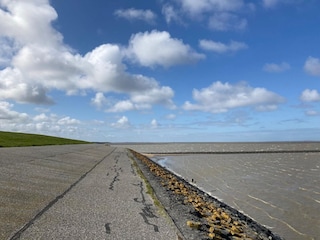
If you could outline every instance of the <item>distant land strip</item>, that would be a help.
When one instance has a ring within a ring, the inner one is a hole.
[[[258,151],[260,150],[254,151],[195,151],[189,152],[191,151],[179,152],[146,152],[143,154],[158,155],[177,155],[196,154],[258,154],[263,153],[261,154],[276,153],[319,153],[320,151],[320,149],[308,149],[306,150],[266,150]]]

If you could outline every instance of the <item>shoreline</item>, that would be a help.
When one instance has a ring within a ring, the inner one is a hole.
[[[313,149],[309,150],[266,150],[246,151],[191,151],[193,152],[188,151],[182,152],[184,151],[178,152],[154,152],[140,153],[150,158],[152,157],[159,156],[165,156],[172,155],[170,156],[181,155],[192,155],[211,154],[261,154],[280,153],[319,153],[320,149],[316,149],[312,150]]]
[[[153,155],[147,154],[142,154],[129,149],[142,172],[153,188],[155,193],[167,212],[186,239],[239,239],[282,240],[283,238],[273,233],[268,229],[244,214],[222,202],[181,177],[177,175],[149,159]]]

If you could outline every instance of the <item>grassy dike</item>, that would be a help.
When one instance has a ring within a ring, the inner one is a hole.
[[[35,146],[56,145],[77,144],[88,144],[89,142],[77,140],[62,138],[43,135],[34,134],[20,133],[10,132],[6,132],[0,131],[0,147],[14,147],[31,146]]]

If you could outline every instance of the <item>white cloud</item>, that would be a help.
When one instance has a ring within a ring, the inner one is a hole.
[[[130,8],[128,9],[120,9],[116,10],[114,14],[119,17],[121,17],[130,20],[140,20],[144,21],[148,23],[153,23],[155,22],[157,17],[155,13],[154,13],[150,10],[146,10]]]
[[[215,52],[218,53],[235,52],[241,50],[246,49],[249,47],[244,43],[235,41],[231,41],[229,44],[225,44],[220,42],[216,42],[211,40],[209,40],[204,39],[199,41],[199,45],[202,49]]]
[[[193,63],[206,57],[205,56],[196,52],[188,45],[184,44],[182,40],[176,39],[171,37],[169,33],[165,31],[161,32],[154,30],[151,32],[139,33],[132,35],[127,52],[127,56],[134,61],[137,62],[143,66],[150,67],[161,66],[166,67],[170,67],[176,65]]]
[[[42,114],[36,115],[33,119],[33,120],[38,122],[39,121],[48,121],[49,119],[49,117],[44,113],[40,113]]]
[[[107,112],[120,112],[136,110],[142,110],[151,109],[152,105],[148,103],[135,103],[130,100],[122,100],[124,101],[120,101],[114,104],[111,108],[107,109]]]
[[[244,6],[243,0],[231,0],[233,1],[227,0],[200,0],[196,1],[192,0],[179,0],[180,3],[183,9],[187,12],[193,15],[198,15],[204,13],[204,12],[217,11],[221,12],[222,11],[234,11],[238,10]]]
[[[156,101],[149,102],[137,101],[140,106],[148,104],[163,104],[168,106],[173,104],[169,93],[173,93],[171,88],[161,85],[154,79],[141,75],[129,74],[123,58],[128,49],[114,44],[103,44],[82,56],[63,43],[63,36],[52,27],[51,23],[57,18],[57,14],[47,0],[21,1],[2,1],[0,11],[0,44],[0,51],[1,55],[0,62],[0,76],[1,80],[0,87],[0,100],[11,100],[22,103],[51,104],[55,102],[49,95],[50,91],[55,90],[63,91],[67,94],[83,94],[87,91],[94,91],[98,93],[90,102],[98,107],[106,104],[104,94],[114,92],[126,95],[131,99],[146,95],[150,92],[156,93]],[[190,60],[199,56],[188,45],[180,44],[172,45],[180,47],[177,51],[183,52],[181,57]],[[176,50],[172,48],[174,58],[171,63],[183,61],[178,59]],[[169,43],[180,41],[169,38]]]
[[[17,50],[17,47],[14,42],[10,39],[6,37],[1,37],[0,35],[0,69],[9,65],[14,55]]]
[[[177,22],[178,23],[183,24],[183,22],[180,15],[179,15],[178,11],[176,11],[172,5],[166,4],[168,5],[164,5],[162,9],[162,13],[164,16],[167,23],[169,24],[173,22]]]
[[[171,120],[175,119],[176,117],[176,115],[174,114],[168,114],[166,117],[166,119]]]
[[[304,68],[305,71],[309,74],[315,76],[320,76],[320,59],[309,56],[305,63]]]
[[[314,110],[309,110],[304,113],[308,116],[316,116],[320,115],[320,112],[318,112]]]
[[[200,21],[205,21],[212,30],[219,31],[242,30],[247,27],[247,19],[240,16],[246,12],[254,11],[255,7],[254,3],[246,3],[242,0],[200,0],[196,1],[192,0],[177,0],[173,1],[171,5],[165,5],[163,12],[165,16],[167,22],[177,21],[178,23],[182,23],[182,17],[185,16],[193,20]]]
[[[155,128],[153,129],[158,128],[158,123],[156,119],[153,119],[150,124],[152,129],[153,128]]]
[[[9,122],[13,121],[18,122],[23,122],[27,120],[28,120],[29,116],[25,113],[20,113],[13,110],[12,111],[13,106],[14,105],[4,101],[0,101],[0,123],[3,123],[3,121],[7,121]]]
[[[288,5],[299,4],[305,1],[303,0],[262,0],[262,5],[267,9],[273,9],[279,6],[280,5]]]
[[[31,103],[50,104],[54,103],[52,99],[46,95],[46,88],[40,84],[36,83],[30,83],[24,79],[23,75],[19,69],[13,68],[13,69],[9,67],[1,71],[0,72],[0,77],[1,81],[0,86],[0,99],[11,99],[23,103]]]
[[[297,4],[301,2],[301,0],[262,0],[262,4],[265,8],[272,9],[282,4]]]
[[[127,129],[131,127],[131,123],[130,123],[128,118],[126,116],[122,116],[117,122],[111,124],[112,127],[114,128],[123,129]]]
[[[69,117],[64,117],[58,120],[57,123],[57,124],[62,125],[76,125],[82,123],[79,120],[72,118],[68,116]]]
[[[97,92],[99,93],[96,93],[94,98],[91,99],[91,103],[95,106],[99,108],[101,108],[107,103],[107,99],[102,92]]]
[[[247,27],[247,20],[238,16],[238,15],[232,13],[224,12],[217,12],[212,15],[209,20],[209,28],[218,31],[243,30]]]
[[[263,6],[267,8],[272,8],[279,4],[281,1],[277,0],[263,0]]]
[[[147,91],[142,94],[138,92],[137,93],[133,93],[131,97],[132,101],[139,104],[144,103],[157,104],[161,104],[166,106],[169,108],[175,108],[175,106],[171,99],[173,98],[174,94],[173,90],[169,87],[157,87],[159,88],[154,88]]]
[[[42,113],[36,116],[32,116],[26,113],[17,112],[13,109],[14,105],[5,101],[0,101],[0,128],[5,131],[9,131],[26,132],[44,134],[72,138],[83,138],[78,135],[82,124],[82,122],[76,119],[72,118],[68,116],[59,116],[55,114],[48,114]],[[80,131],[80,134],[83,134],[83,131]]]
[[[311,89],[307,89],[303,91],[300,97],[300,100],[304,102],[313,102],[320,101],[320,94],[316,89],[310,90]]]
[[[257,111],[275,110],[278,104],[285,102],[283,98],[275,93],[269,91],[264,88],[253,88],[248,85],[244,82],[234,85],[227,83],[222,83],[219,81],[214,83],[208,87],[200,90],[194,89],[193,92],[193,98],[196,103],[191,103],[188,101],[182,106],[186,110],[195,110],[215,113],[226,112],[231,109],[242,107],[254,107]]]
[[[139,91],[131,93],[130,95],[130,99],[126,100],[123,100],[116,103],[110,108],[106,111],[111,112],[120,112],[134,110],[142,110],[151,109],[153,104],[154,105],[161,105],[166,106],[166,107],[171,109],[175,109],[176,107],[172,100],[174,94],[173,90],[169,87],[163,87],[157,86],[147,91],[139,92]]]
[[[138,110],[137,106],[136,106],[129,100],[123,100],[125,101],[120,101],[115,104],[109,109],[107,110],[110,112],[121,112],[133,110]]]
[[[271,63],[267,63],[263,66],[263,70],[267,72],[273,73],[277,73],[286,71],[290,69],[291,67],[288,63],[284,62],[283,62],[279,64]]]
[[[49,4],[49,0],[41,0],[29,1],[17,0],[15,1],[2,1],[2,9],[0,9],[0,35],[3,35],[13,39],[20,44],[38,44],[43,46],[50,45],[54,45],[62,41],[62,35],[51,27],[51,22],[55,20],[58,16],[56,12]]]

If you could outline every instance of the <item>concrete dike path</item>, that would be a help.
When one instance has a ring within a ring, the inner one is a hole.
[[[47,146],[39,147],[0,148],[0,239],[138,239],[177,239],[177,229],[170,218],[156,205],[150,195],[146,193],[146,184],[139,174],[130,156],[129,151],[123,148],[112,147],[101,144],[85,144],[81,145]]]

